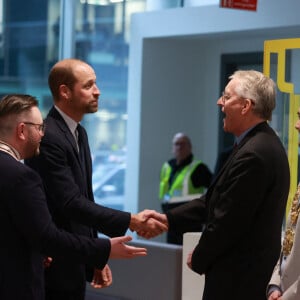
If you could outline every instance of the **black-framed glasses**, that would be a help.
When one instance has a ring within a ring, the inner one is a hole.
[[[47,126],[43,123],[41,124],[29,122],[21,122],[27,125],[35,126],[38,130],[39,132],[44,133],[45,131],[45,127]]]

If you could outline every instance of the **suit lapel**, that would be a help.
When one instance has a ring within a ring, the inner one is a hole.
[[[231,163],[233,159],[237,153],[243,146],[247,141],[249,139],[248,134],[237,146],[233,147],[232,153],[229,156],[225,162],[221,169],[215,177],[212,182],[209,188],[209,190],[214,188],[215,184],[221,176],[229,166]]]
[[[255,135],[257,131],[262,129],[263,131],[266,126],[268,127],[268,125],[266,122],[262,122],[254,127],[241,141],[233,150],[231,154],[226,161],[221,169],[215,177],[212,182],[210,186],[207,191],[207,197],[208,199],[216,183],[224,172],[225,172],[230,165],[233,159],[241,148],[243,148],[243,147],[248,141],[250,139]]]
[[[50,117],[54,119],[57,125],[64,134],[66,139],[72,146],[79,160],[77,146],[76,142],[73,135],[70,130],[66,123],[62,117],[57,110],[53,107],[50,111],[48,115]]]
[[[209,199],[210,195],[214,189],[215,186],[221,176],[225,171],[231,163],[232,160],[235,156],[237,152],[239,147],[236,147],[232,152],[226,161],[221,169],[215,177],[211,183],[207,191],[206,196],[207,194],[206,199]]]
[[[62,131],[66,141],[72,146],[74,155],[76,158],[81,169],[83,179],[84,178],[86,178],[86,173],[84,169],[84,166],[82,166],[79,155],[76,141],[68,126],[62,117],[57,110],[53,107],[52,108],[49,113],[48,116],[55,120],[55,122],[58,128]]]
[[[76,158],[81,172],[81,178],[83,178],[86,180],[82,180],[82,183],[86,192],[86,196],[90,199],[93,199],[92,192],[92,186],[91,184],[92,180],[91,176],[92,170],[92,165],[90,152],[87,135],[83,127],[84,134],[82,135],[83,141],[83,146],[85,154],[85,169],[80,160],[77,145],[75,139],[68,126],[62,117],[56,109],[53,106],[47,115],[55,121],[56,126],[61,130],[64,136],[66,141],[72,146],[73,154]]]

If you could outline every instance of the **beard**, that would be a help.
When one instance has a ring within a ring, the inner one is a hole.
[[[34,140],[33,136],[29,136],[26,146],[26,158],[30,158],[36,156],[40,154],[40,140],[38,141],[37,142],[36,137]]]
[[[94,104],[90,104],[90,105],[86,107],[86,112],[87,114],[94,113],[98,111],[98,105]]]

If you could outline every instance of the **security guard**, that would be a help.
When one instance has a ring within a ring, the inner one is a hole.
[[[208,167],[200,160],[195,160],[192,151],[192,146],[190,138],[185,133],[176,133],[172,141],[173,145],[173,150],[174,158],[163,164],[160,175],[160,181],[159,198],[163,201],[162,206],[163,211],[165,212],[169,209],[182,204],[193,197],[190,196],[202,194],[209,185],[212,179],[212,174]],[[169,231],[167,238],[168,243],[182,244],[182,235],[179,236]]]

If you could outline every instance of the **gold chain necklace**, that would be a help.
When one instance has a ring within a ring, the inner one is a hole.
[[[289,222],[287,227],[285,231],[285,234],[283,243],[283,247],[282,251],[284,256],[288,256],[290,253],[293,245],[295,233],[295,230],[300,210],[300,198],[299,200],[300,192],[300,184],[299,184],[296,192],[293,199],[289,216]]]

